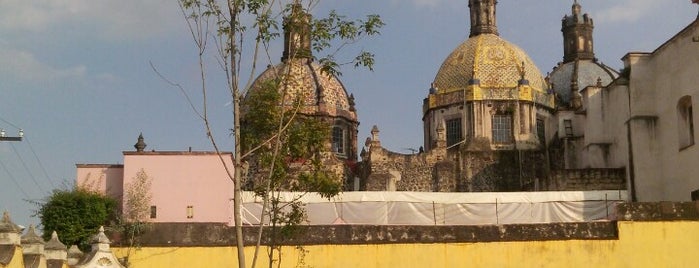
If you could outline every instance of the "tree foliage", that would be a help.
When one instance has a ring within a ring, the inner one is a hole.
[[[202,120],[214,149],[220,152],[216,142],[213,137],[207,114],[207,85],[206,54],[213,45],[217,62],[226,77],[226,82],[232,98],[233,120],[232,134],[235,144],[234,155],[235,171],[228,174],[234,182],[234,216],[239,267],[245,267],[245,261],[243,249],[241,210],[242,202],[240,190],[244,156],[254,155],[259,166],[269,171],[264,183],[254,190],[264,198],[263,210],[269,214],[272,225],[279,224],[286,227],[306,221],[299,202],[282,203],[272,192],[282,189],[319,192],[326,197],[336,195],[341,188],[341,181],[324,169],[321,157],[325,152],[324,143],[330,135],[329,125],[310,116],[298,116],[296,108],[288,109],[283,102],[286,89],[282,77],[267,82],[264,89],[246,97],[249,118],[245,118],[245,128],[241,128],[240,107],[244,91],[250,87],[258,66],[273,65],[269,52],[271,43],[281,36],[278,19],[295,15],[292,11],[304,2],[306,12],[319,4],[319,0],[300,1],[252,0],[178,0],[198,52],[203,101],[200,109],[190,102],[193,109]],[[311,51],[298,51],[294,53],[307,53],[299,56],[308,57],[321,65],[321,71],[328,75],[341,75],[339,68],[344,65],[373,68],[374,54],[361,50],[356,56],[345,62],[338,61],[336,56],[340,50],[367,36],[377,35],[384,24],[378,15],[368,15],[366,19],[350,20],[332,10],[327,16],[307,21],[310,31]],[[241,62],[247,57],[252,61],[249,69],[243,70]],[[291,178],[288,172],[293,169],[301,169],[301,175]],[[250,75],[247,84],[241,85],[241,74]],[[305,15],[296,13],[302,21]],[[269,203],[273,206],[269,210],[265,207]]]
[[[142,168],[136,175],[131,182],[126,185],[125,192],[123,217],[129,222],[143,222],[147,220],[149,215],[152,197],[151,188],[152,180]]]
[[[246,158],[247,161],[256,161],[255,166],[269,173],[264,179],[268,183],[257,183],[253,189],[259,196],[264,196],[270,191],[287,190],[301,192],[316,192],[328,197],[336,195],[341,189],[341,180],[334,174],[323,167],[322,157],[330,153],[326,145],[330,137],[330,125],[318,118],[297,114],[297,109],[292,108],[300,106],[300,100],[295,100],[291,106],[279,105],[282,101],[284,91],[277,88],[282,84],[274,80],[264,81],[260,88],[250,91],[242,105],[247,109],[241,125],[241,142],[245,151],[255,150],[255,154]]]
[[[111,221],[115,220],[118,209],[118,202],[112,198],[106,196],[99,193],[78,187],[71,190],[56,190],[41,203],[37,213],[41,221],[43,228],[43,238],[48,241],[50,238],[52,231],[56,231],[60,236],[62,241],[68,245],[77,245],[83,250],[88,250],[90,247],[90,239],[98,230],[100,226],[107,225]]]

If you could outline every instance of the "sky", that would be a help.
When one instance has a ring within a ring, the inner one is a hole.
[[[195,150],[212,150],[201,121],[193,111],[182,92],[161,77],[180,85],[200,110],[202,99],[196,50],[176,0],[122,1],[76,0],[0,0],[0,128],[15,137],[21,128],[25,138],[22,142],[0,142],[0,210],[9,211],[15,222],[24,225],[40,223],[37,217],[31,217],[36,207],[35,202],[49,195],[52,189],[69,187],[75,179],[75,163],[122,163],[122,151],[132,151],[139,133],[143,133],[148,150],[174,151]],[[368,14],[379,14],[385,23],[380,35],[359,41],[342,54],[346,56],[360,49],[374,52],[376,62],[373,71],[343,66],[341,80],[349,92],[354,94],[360,123],[359,139],[360,147],[373,125],[379,126],[382,145],[390,150],[405,153],[422,145],[422,101],[443,60],[468,37],[469,15],[467,0],[323,0],[312,11],[313,16],[320,17],[334,9],[350,18],[360,18]],[[688,0],[580,0],[583,12],[588,13],[595,21],[594,37],[596,58],[617,70],[622,67],[621,57],[632,51],[651,52],[695,19],[699,8]],[[500,0],[496,9],[500,36],[525,50],[545,75],[562,59],[561,17],[571,12],[572,0]],[[210,72],[208,104],[214,135],[223,149],[231,151],[234,143],[230,137],[232,115],[229,95],[222,85],[214,56],[206,55],[207,67]],[[278,63],[282,49],[280,39],[269,48],[272,64]],[[246,56],[243,80],[244,85],[251,71]],[[258,75],[263,69],[256,69],[252,75]]]

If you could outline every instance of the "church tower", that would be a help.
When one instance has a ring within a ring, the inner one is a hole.
[[[581,5],[575,0],[572,9],[572,14],[564,16],[562,20],[562,29],[564,45],[564,63],[570,62],[576,60],[594,60],[593,41],[593,20],[586,14],[581,14]]]

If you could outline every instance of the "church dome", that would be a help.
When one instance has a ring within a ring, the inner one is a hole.
[[[322,72],[320,65],[305,58],[289,59],[275,66],[271,66],[260,75],[251,86],[245,97],[249,96],[251,92],[264,88],[264,84],[270,81],[282,81],[280,85],[280,89],[286,88],[287,92],[284,103],[290,105],[296,100],[300,100],[302,106],[300,110],[300,114],[311,115],[326,115],[334,117],[343,117],[351,121],[356,121],[357,117],[354,108],[353,97],[348,95],[344,86],[336,76]]]
[[[462,90],[477,81],[481,88],[502,89],[517,87],[522,78],[528,81],[531,88],[541,93],[547,93],[548,87],[540,71],[529,57],[522,49],[494,34],[481,34],[471,37],[460,45],[446,58],[435,77],[434,84],[439,93],[445,93]]]
[[[567,106],[570,102],[572,92],[571,87],[576,86],[578,91],[583,89],[588,86],[594,86],[599,83],[602,86],[607,85],[618,77],[618,73],[610,67],[600,63],[590,60],[581,60],[564,63],[556,67],[549,76],[549,81],[556,95],[556,100],[558,104]]]

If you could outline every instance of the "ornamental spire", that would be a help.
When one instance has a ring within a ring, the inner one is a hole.
[[[476,36],[482,34],[493,34],[498,35],[497,27],[496,22],[496,8],[497,0],[469,0],[470,16],[471,25],[470,29],[470,33],[469,37]]]
[[[293,58],[298,59],[304,58],[308,59],[312,58],[311,47],[311,32],[310,27],[311,19],[311,15],[306,12],[301,5],[300,1],[296,0],[291,6],[290,14],[284,18],[283,24],[284,32],[284,51],[282,57],[282,61],[286,61]]]

